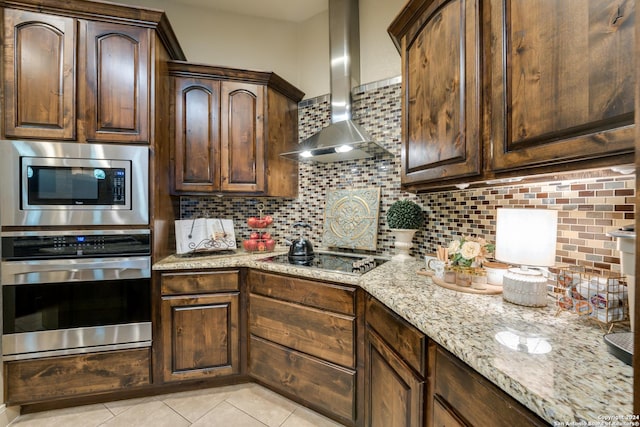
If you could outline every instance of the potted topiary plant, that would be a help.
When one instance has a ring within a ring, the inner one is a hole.
[[[398,253],[392,257],[392,261],[405,262],[413,259],[409,252],[412,246],[412,241],[416,231],[424,224],[424,214],[422,208],[414,202],[409,200],[398,200],[392,204],[387,213],[387,223],[395,238],[395,246]]]

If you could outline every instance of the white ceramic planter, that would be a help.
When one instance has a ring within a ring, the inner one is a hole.
[[[396,254],[390,260],[397,262],[403,262],[412,261],[415,259],[410,254],[410,249],[412,248],[413,244],[412,240],[417,230],[413,229],[391,229],[393,236],[394,234],[395,242]]]

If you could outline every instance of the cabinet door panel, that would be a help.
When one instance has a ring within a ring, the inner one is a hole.
[[[11,137],[21,137],[51,139],[74,139],[76,128],[75,89],[76,19],[8,9],[4,10],[4,53],[5,135]]]
[[[451,0],[446,2],[423,21],[418,22],[421,26],[408,36],[403,59],[407,81],[403,88],[404,96],[403,132],[405,144],[402,154],[402,183],[407,184],[467,176],[479,174],[481,169],[479,122],[479,71],[478,67],[479,17],[477,1]]]
[[[368,360],[368,373],[366,383],[369,388],[367,394],[367,420],[366,425],[372,427],[423,427],[423,382],[374,332],[368,330],[366,355]]]
[[[493,144],[492,169],[507,170],[552,164],[630,152],[633,148],[634,75],[633,62],[628,59],[634,43],[634,2],[587,2],[576,0],[511,0],[493,2],[491,19],[492,51],[490,58],[492,80],[491,111],[491,137]],[[503,24],[506,16],[509,22],[505,29]]]
[[[222,82],[221,106],[221,188],[226,191],[249,192],[263,192],[265,175],[264,168],[265,148],[264,143],[264,87],[257,85],[234,82]]]
[[[433,411],[433,427],[466,427],[466,424],[458,418],[458,416],[447,408],[438,398],[434,398]]]
[[[81,59],[85,64],[84,87],[86,140],[121,142],[149,142],[149,72],[150,52],[149,29],[109,23],[85,22],[83,26],[84,32],[81,37],[85,47],[80,51],[86,54]]]
[[[175,85],[175,187],[176,191],[204,192],[219,191],[220,173],[220,136],[219,132],[220,82],[215,80],[205,79],[181,78],[177,77],[174,81]]]
[[[212,376],[228,375],[239,372],[238,336],[238,310],[239,298],[237,294],[222,294],[218,295],[204,295],[189,297],[163,297],[162,308],[164,351],[164,381],[202,378]]]

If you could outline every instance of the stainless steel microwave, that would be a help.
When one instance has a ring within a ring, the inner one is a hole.
[[[0,141],[0,176],[2,180],[3,202],[0,206],[0,224],[4,226],[147,225],[149,220],[149,191],[148,186],[149,148],[144,146],[108,144],[70,143],[35,141]]]

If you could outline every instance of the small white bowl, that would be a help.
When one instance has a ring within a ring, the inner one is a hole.
[[[503,263],[497,262],[484,262],[483,267],[487,273],[487,280],[488,284],[496,286],[503,286],[503,276],[505,272],[509,270],[509,265]]]

